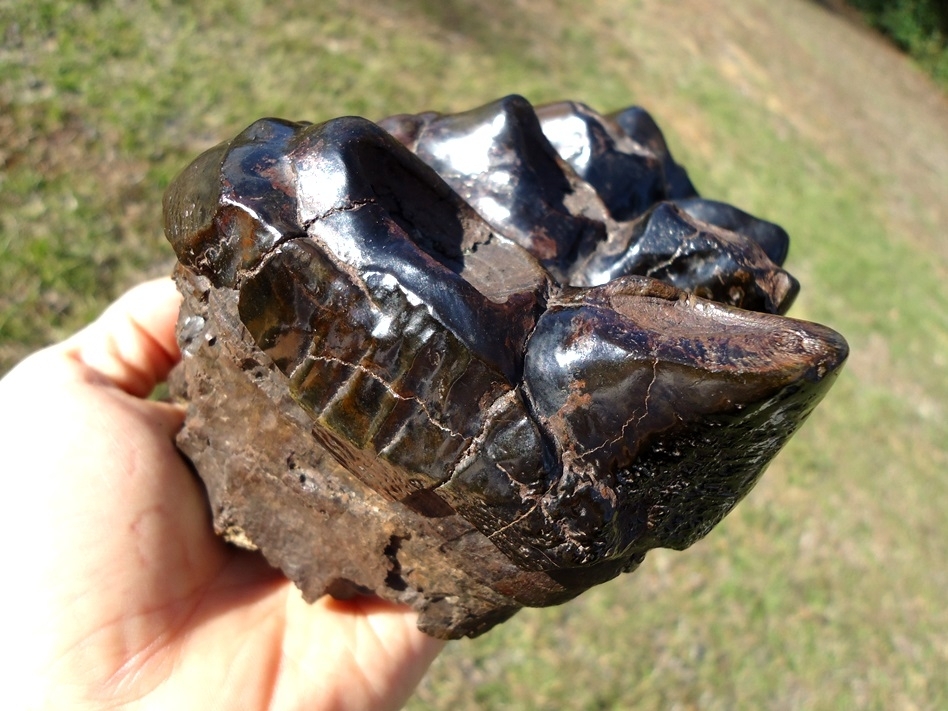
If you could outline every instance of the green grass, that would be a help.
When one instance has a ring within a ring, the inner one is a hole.
[[[174,259],[161,234],[160,200],[166,183],[199,152],[266,114],[316,121],[353,112],[373,118],[404,111],[465,109],[514,91],[538,102],[572,97],[606,111],[638,102],[651,110],[701,191],[787,226],[793,241],[788,267],[804,284],[792,315],[825,322],[848,336],[853,355],[836,388],[743,504],[709,537],[684,553],[654,551],[638,572],[595,589],[565,607],[525,611],[483,638],[449,645],[409,706],[414,709],[799,708],[948,708],[948,613],[943,601],[948,579],[948,245],[943,236],[948,219],[948,99],[914,67],[868,34],[803,0],[734,0],[707,14],[699,0],[599,0],[582,6],[560,0],[475,3],[471,0],[370,0],[349,11],[339,2],[216,0],[193,5],[169,0],[98,2],[0,0],[0,373],[31,350],[66,334],[94,316],[113,297],[140,279],[169,272]]]

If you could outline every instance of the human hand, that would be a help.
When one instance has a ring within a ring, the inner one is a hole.
[[[301,709],[393,709],[401,707],[443,645],[415,629],[415,614],[378,600],[359,599],[342,603],[324,598],[309,606],[294,587],[258,555],[231,548],[214,536],[203,490],[173,444],[184,414],[177,406],[145,399],[180,357],[173,332],[179,299],[170,279],[141,284],[118,300],[94,323],[67,340],[29,357],[0,381],[0,432],[3,439],[5,511],[0,526],[7,559],[2,614],[7,650],[4,697],[23,701],[8,708]]]

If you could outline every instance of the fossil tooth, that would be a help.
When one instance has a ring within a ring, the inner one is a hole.
[[[785,232],[729,206],[699,198],[648,113],[634,108],[606,117],[571,101],[535,109],[515,95],[465,113],[401,115],[376,123],[350,116],[312,125],[265,118],[195,160],[170,186],[165,197],[166,232],[180,262],[174,275],[185,298],[178,331],[183,356],[171,389],[189,408],[178,442],[207,486],[216,528],[229,542],[258,549],[300,586],[307,599],[372,593],[417,608],[420,628],[441,638],[480,634],[526,605],[555,605],[638,565],[653,547],[685,548],[708,532],[748,491],[829,388],[847,355],[846,341],[827,327],[783,317],[799,286],[779,265],[786,253]]]

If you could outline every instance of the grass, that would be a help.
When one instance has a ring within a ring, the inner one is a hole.
[[[793,315],[827,323],[848,336],[854,353],[836,388],[744,503],[709,537],[682,554],[655,550],[638,572],[595,589],[565,607],[525,611],[484,638],[449,645],[409,706],[413,709],[797,708],[934,709],[948,707],[948,615],[943,601],[948,585],[948,444],[948,244],[942,234],[948,219],[948,101],[935,85],[872,34],[804,0],[734,0],[708,15],[699,0],[596,0],[582,7],[560,0],[476,3],[471,0],[370,0],[351,10],[339,2],[212,0],[194,5],[169,1],[94,3],[0,1],[0,373],[29,351],[73,331],[131,283],[169,271],[173,260],[161,232],[160,195],[168,182],[194,155],[266,114],[314,121],[349,113],[377,117],[405,111],[465,109],[512,91],[538,102],[574,97],[606,111],[636,102],[650,108],[702,192],[783,224],[794,239],[788,266],[804,284]]]

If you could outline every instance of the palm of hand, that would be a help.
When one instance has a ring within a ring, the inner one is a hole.
[[[379,709],[400,707],[441,647],[414,629],[414,615],[379,601],[361,600],[343,604],[324,599],[307,606],[293,587],[255,555],[229,548],[213,535],[203,491],[172,443],[183,414],[174,405],[143,400],[178,358],[172,330],[178,301],[168,280],[140,286],[113,306],[100,320],[71,339],[28,359],[0,383],[0,411],[4,412],[8,456],[12,454],[9,501],[22,502],[4,521],[6,540],[16,540],[13,565],[21,584],[3,613],[19,648],[15,671],[9,682],[23,694],[26,707],[63,708],[83,703],[92,707],[193,708]]]

